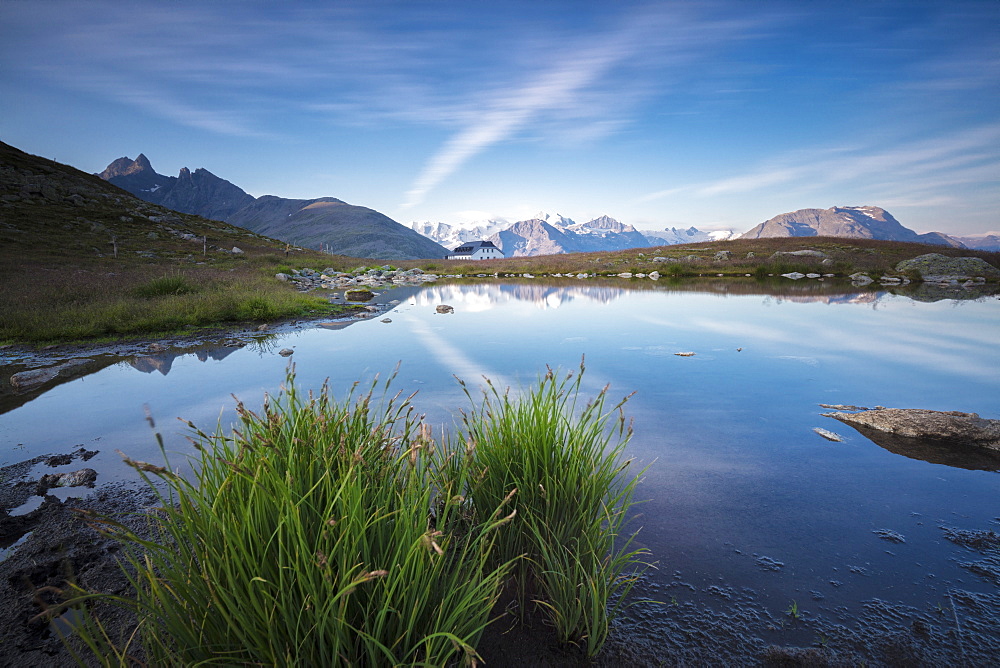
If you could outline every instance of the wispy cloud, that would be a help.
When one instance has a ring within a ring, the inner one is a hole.
[[[713,45],[740,35],[748,24],[706,19],[690,14],[687,9],[673,10],[658,7],[624,17],[620,26],[612,30],[575,39],[576,43],[541,55],[547,64],[541,71],[527,77],[527,83],[489,92],[489,97],[478,106],[483,110],[448,140],[426,163],[407,194],[404,209],[422,203],[427,194],[473,157],[492,146],[515,137],[530,126],[543,127],[556,116],[578,122],[561,136],[582,141],[606,135],[623,127],[635,100],[655,92],[660,93],[677,75],[669,76],[670,67],[677,68],[713,51]],[[632,76],[618,76],[621,70],[631,70]],[[655,85],[650,82],[654,75],[659,78]]]
[[[637,201],[646,202],[681,195],[707,198],[729,195],[740,195],[779,188],[810,190],[844,186],[850,184],[872,190],[883,190],[902,202],[899,194],[921,192],[923,201],[946,201],[939,189],[959,185],[996,184],[1000,177],[1000,122],[940,134],[936,136],[883,145],[859,145],[792,153],[775,159],[755,170],[713,181],[677,186],[643,195]]]

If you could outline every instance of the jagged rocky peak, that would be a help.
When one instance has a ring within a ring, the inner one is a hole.
[[[147,172],[153,172],[152,166],[144,154],[140,153],[134,161],[127,157],[122,157],[114,161],[102,172],[98,175],[104,180],[108,180],[114,177],[125,176]]]

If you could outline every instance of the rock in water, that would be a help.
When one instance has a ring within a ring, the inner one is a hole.
[[[443,314],[454,313],[454,308],[449,305],[437,305],[436,308],[436,313]]]
[[[43,475],[39,482],[36,493],[39,495],[44,495],[48,489],[55,487],[67,487],[92,486],[96,480],[98,475],[94,469],[86,468],[70,472]]]
[[[843,438],[838,434],[834,432],[822,428],[816,427],[812,430],[825,439],[830,441],[837,442],[842,442]]]
[[[919,273],[924,281],[938,281],[950,279],[964,279],[976,277],[982,277],[994,280],[1000,278],[1000,270],[978,257],[948,257],[940,254],[932,253],[923,255],[898,263],[895,268],[897,272],[906,272],[913,271]]]
[[[922,439],[979,447],[1000,453],[1000,421],[981,418],[978,414],[953,411],[941,411],[913,409],[882,408],[858,413],[835,412],[823,414],[855,427],[861,427],[909,438]]]

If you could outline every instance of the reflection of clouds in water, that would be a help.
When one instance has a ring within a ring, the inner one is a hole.
[[[483,366],[463,351],[444,338],[439,332],[432,328],[425,322],[417,318],[407,317],[406,321],[411,325],[410,331],[416,339],[420,341],[441,366],[462,380],[472,383],[485,376],[499,386],[508,382],[503,375]]]
[[[580,343],[584,343],[588,341],[588,337],[568,337],[561,340],[560,345]]]
[[[652,346],[630,346],[622,347],[621,350],[628,352],[640,352],[646,355],[657,357],[662,357],[673,356],[677,351],[676,346],[668,348],[669,347],[658,345]]]
[[[799,362],[811,366],[818,366],[819,360],[813,357],[797,356],[785,355],[787,356],[777,356],[776,359],[787,360]]]

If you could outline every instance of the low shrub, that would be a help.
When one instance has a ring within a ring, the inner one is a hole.
[[[153,298],[171,295],[193,294],[201,289],[185,276],[178,274],[171,274],[152,279],[134,289],[135,296],[143,298]]]

